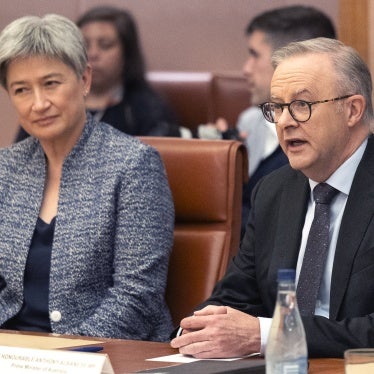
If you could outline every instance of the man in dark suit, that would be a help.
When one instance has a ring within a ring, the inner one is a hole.
[[[232,261],[225,276],[216,286],[210,298],[193,315],[181,321],[182,335],[172,340],[170,344],[182,353],[204,358],[241,356],[256,352],[264,353],[276,298],[276,276],[278,268],[296,268],[296,282],[299,278],[306,251],[306,244],[314,213],[315,202],[311,192],[317,184],[325,182],[339,191],[330,204],[330,235],[320,286],[312,315],[302,315],[310,357],[341,357],[345,349],[374,346],[374,140],[370,133],[370,125],[373,120],[371,73],[356,51],[334,39],[318,38],[302,42],[292,43],[276,52],[272,59],[275,70],[271,83],[271,101],[262,106],[264,116],[275,125],[280,145],[291,163],[263,178],[255,188],[252,198],[252,208],[245,235],[237,256]]]

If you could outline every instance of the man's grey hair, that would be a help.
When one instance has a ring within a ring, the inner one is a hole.
[[[308,54],[327,54],[330,58],[335,71],[336,79],[336,87],[338,91],[337,95],[341,96],[351,94],[360,94],[365,98],[366,106],[363,116],[363,121],[370,123],[373,119],[372,92],[372,83],[370,71],[365,63],[356,50],[351,47],[347,46],[338,40],[326,38],[317,38],[304,41],[291,43],[275,51],[272,57],[272,62],[274,69],[285,60],[291,57]]]
[[[37,56],[41,56],[59,60],[71,68],[75,72],[78,77],[81,77],[87,65],[87,56],[82,35],[78,27],[70,20],[62,16],[55,14],[49,14],[42,17],[34,16],[27,16],[17,19],[4,28],[0,35],[0,83],[6,90],[7,86],[6,78],[8,65],[12,61],[16,59]]]

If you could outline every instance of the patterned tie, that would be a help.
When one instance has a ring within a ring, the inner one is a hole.
[[[315,212],[313,221],[310,229],[297,287],[297,297],[299,309],[302,316],[309,316],[314,315],[316,303],[328,250],[329,245],[330,209],[330,203],[339,191],[325,183],[320,183],[313,189],[313,194],[315,202]]]

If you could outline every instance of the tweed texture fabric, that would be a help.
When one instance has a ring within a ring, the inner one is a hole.
[[[168,339],[172,326],[170,315],[164,299],[169,257],[173,241],[174,209],[171,195],[162,161],[156,150],[104,123],[96,123],[89,114],[82,135],[64,162],[60,186],[58,208],[51,258],[49,300],[49,315],[61,315],[59,320],[51,318],[52,332],[59,333],[118,338],[164,341]],[[46,159],[39,141],[31,136],[24,141],[0,150],[0,278],[5,287],[0,293],[0,325],[20,311],[23,300],[23,277],[29,247],[41,205],[46,174]]]

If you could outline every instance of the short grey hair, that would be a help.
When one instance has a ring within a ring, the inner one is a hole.
[[[372,92],[372,83],[370,71],[365,63],[356,50],[349,46],[347,46],[340,41],[327,38],[317,38],[309,40],[291,43],[274,52],[272,58],[272,62],[274,69],[283,61],[291,57],[308,54],[327,54],[330,58],[336,74],[336,86],[338,91],[337,95],[358,94],[362,95],[365,99],[366,103],[366,107],[363,116],[363,121],[368,123],[372,121],[373,117]]]
[[[25,58],[35,56],[42,56],[59,60],[71,68],[79,78],[87,67],[87,56],[82,35],[79,28],[70,20],[62,16],[55,14],[48,14],[42,17],[34,16],[27,16],[17,19],[6,26],[0,34],[0,84],[6,89],[7,84],[6,80],[7,72],[7,68],[10,62],[19,58]]]

